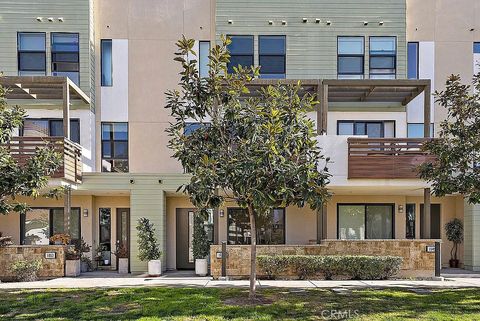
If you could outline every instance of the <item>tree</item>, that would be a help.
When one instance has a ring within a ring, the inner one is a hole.
[[[155,229],[153,224],[146,218],[140,218],[137,223],[136,228],[138,232],[138,251],[139,249],[138,258],[142,261],[146,261],[157,260],[161,258],[162,253],[159,246],[157,238],[155,235]]]
[[[205,229],[205,222],[208,217],[208,212],[204,209],[203,209],[194,214],[194,225],[192,247],[193,257],[196,259],[204,259],[208,256],[209,252],[210,243],[208,239],[207,233]]]
[[[463,84],[459,75],[452,75],[447,79],[445,91],[435,92],[437,102],[447,110],[447,117],[440,125],[439,138],[425,143],[424,150],[434,156],[434,160],[423,164],[419,168],[420,176],[432,185],[433,194],[440,197],[450,194],[458,193],[462,195],[471,203],[480,203],[480,197],[480,78],[480,73],[473,77],[472,86]]]
[[[302,207],[308,204],[315,210],[322,206],[329,196],[326,186],[330,176],[326,168],[328,160],[323,157],[315,137],[314,122],[307,117],[307,111],[312,111],[318,102],[312,94],[299,95],[301,84],[268,86],[245,98],[250,92],[247,85],[259,74],[259,68],[234,68],[235,73],[227,74],[227,66],[230,56],[226,47],[231,41],[223,37],[221,43],[212,48],[209,58],[209,78],[199,78],[193,39],[183,38],[177,42],[178,49],[175,60],[181,64],[179,90],[168,91],[166,108],[170,109],[173,120],[167,131],[170,137],[169,146],[191,177],[190,181],[178,189],[188,194],[192,204],[201,209],[216,208],[226,201],[232,201],[247,209],[251,230],[251,256],[250,297],[254,299],[256,276],[256,227],[257,219],[266,215],[274,208],[294,205]],[[192,132],[185,130],[187,122],[200,122],[200,127]]]
[[[463,242],[463,223],[460,219],[456,218],[453,219],[445,224],[445,228],[447,239],[452,242],[453,242],[453,246],[451,250],[451,260],[453,260],[458,261],[457,257],[458,245]]]
[[[27,204],[15,201],[17,196],[24,196],[36,198],[40,196],[47,196],[49,197],[58,195],[59,189],[52,189],[45,193],[41,192],[46,189],[48,182],[48,177],[56,171],[60,165],[61,156],[54,151],[54,146],[46,144],[44,148],[38,148],[33,156],[23,165],[18,164],[5,146],[11,139],[15,128],[19,128],[22,124],[26,114],[24,110],[17,106],[9,107],[5,99],[8,89],[4,88],[0,85],[0,214],[7,214],[11,212],[25,212],[28,208]]]

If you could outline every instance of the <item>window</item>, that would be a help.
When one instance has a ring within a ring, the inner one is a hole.
[[[285,208],[276,208],[266,217],[257,221],[257,244],[285,244]],[[240,208],[228,208],[227,213],[228,211],[228,244],[250,244],[251,240],[251,233],[249,217],[246,209]]]
[[[338,233],[338,239],[390,239],[394,238],[394,204],[340,204],[337,206],[338,226],[337,235]]]
[[[102,131],[101,135],[102,145],[102,172],[128,172],[128,123],[102,123]]]
[[[51,44],[52,75],[57,76],[69,77],[75,84],[79,85],[79,33],[52,33],[51,38],[52,46]]]
[[[103,266],[111,266],[111,208],[99,208],[99,244],[101,256],[101,260],[99,260],[99,264]]]
[[[409,239],[415,239],[415,225],[416,219],[415,204],[406,204],[406,238]]]
[[[189,122],[191,123],[186,123],[185,126],[184,131],[184,135],[189,135],[191,134],[198,129],[205,125],[199,122]]]
[[[201,78],[205,78],[209,77],[209,64],[210,46],[210,42],[208,41],[200,41],[199,44],[199,61],[198,65],[199,71],[199,75]]]
[[[31,119],[29,118],[24,120],[24,124],[20,131],[20,136],[29,137],[36,137],[59,136],[64,136],[63,131],[63,119]],[[70,119],[70,140],[79,144],[80,144],[80,123],[79,119]]]
[[[408,79],[418,79],[419,77],[419,43],[417,42],[409,42],[408,44],[407,53],[407,57],[408,61],[407,65],[408,73]]]
[[[21,76],[27,75],[32,76],[42,76],[46,75],[46,54],[45,33],[22,33],[18,33],[17,45],[18,55],[18,75]]]
[[[370,79],[396,79],[396,37],[370,37]]]
[[[112,40],[108,39],[102,39],[101,42],[101,86],[113,86],[113,73],[112,50]]]
[[[337,79],[364,79],[364,37],[338,37],[337,50]]]
[[[480,52],[480,42],[474,42],[473,47],[473,51],[475,54],[479,54]]]
[[[49,237],[55,234],[65,233],[65,229],[64,208],[33,208],[21,216],[21,243],[24,245],[48,245],[50,242]],[[68,234],[72,237],[72,243],[79,242],[81,238],[80,208],[71,208],[70,221],[70,230]]]
[[[230,54],[230,60],[227,66],[227,73],[234,73],[234,67],[240,65],[247,68],[254,65],[254,59],[253,40],[254,40],[253,36],[230,36],[231,42],[227,48]]]
[[[263,78],[285,78],[286,74],[286,36],[259,36],[259,53],[260,77]]]
[[[391,138],[395,137],[395,121],[337,121],[337,135],[365,135],[371,138]]]
[[[408,123],[407,126],[407,137],[410,138],[423,138],[424,136],[424,124],[422,123]],[[434,125],[433,122],[430,126],[430,137],[434,137]]]

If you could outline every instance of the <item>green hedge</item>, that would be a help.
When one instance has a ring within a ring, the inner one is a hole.
[[[274,256],[262,255],[257,257],[259,266],[263,273],[270,279],[274,279],[280,276],[285,276],[294,273],[301,279],[305,279],[322,274],[325,279],[329,280],[335,277],[341,277],[359,280],[370,280],[387,279],[398,273],[403,260],[401,257],[391,256],[373,256],[329,255],[325,256],[311,255],[276,255]]]

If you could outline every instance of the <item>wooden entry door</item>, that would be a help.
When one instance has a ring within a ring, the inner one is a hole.
[[[194,262],[192,249],[193,229],[194,209],[184,209],[178,208],[176,211],[176,269],[194,269]]]
[[[130,208],[117,208],[116,217],[117,227],[116,231],[117,239],[117,244],[121,244],[124,245],[128,252],[128,257],[130,258]],[[130,259],[129,261],[129,273],[130,271]],[[118,257],[116,257],[117,263],[118,268]]]

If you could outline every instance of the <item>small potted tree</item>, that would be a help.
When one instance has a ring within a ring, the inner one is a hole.
[[[202,210],[194,216],[194,227],[192,244],[192,248],[193,254],[195,261],[195,273],[200,276],[206,276],[208,273],[208,264],[207,259],[209,252],[209,243],[207,235],[204,224],[206,217],[206,211]]]
[[[463,242],[463,234],[464,232],[463,223],[459,218],[455,218],[447,223],[446,222],[445,228],[447,239],[452,242],[453,242],[453,246],[451,250],[451,258],[449,261],[449,266],[452,268],[459,268],[459,261],[457,257],[458,245]]]
[[[148,272],[149,276],[160,276],[162,271],[160,258],[161,258],[162,253],[159,246],[157,238],[155,235],[155,229],[153,224],[146,218],[139,218],[136,228],[138,232],[138,240],[139,252],[138,256],[141,261],[148,261]]]
[[[128,274],[128,267],[129,263],[128,254],[128,250],[126,246],[122,243],[119,241],[117,241],[116,246],[116,251],[115,249],[114,255],[116,255],[118,259],[118,273],[121,274]]]
[[[87,272],[93,270],[93,265],[91,260],[89,256],[86,255],[87,252],[88,254],[91,250],[91,246],[84,241],[83,236],[80,241],[80,245],[81,263],[81,273]]]

